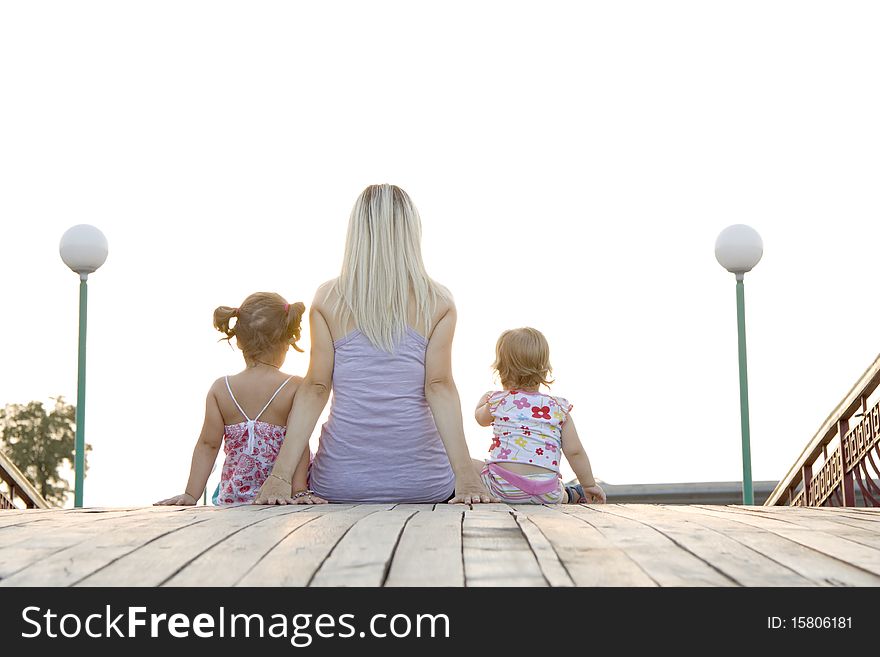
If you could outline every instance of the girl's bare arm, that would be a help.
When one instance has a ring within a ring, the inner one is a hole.
[[[184,493],[155,503],[155,505],[194,505],[202,494],[205,488],[218,452],[222,444],[223,432],[223,421],[214,391],[213,385],[207,396],[205,416],[200,436],[193,451],[189,478]]]
[[[606,499],[605,492],[597,484],[593,475],[589,458],[580,440],[573,420],[569,413],[562,428],[562,449],[565,456],[572,468],[587,497],[589,502],[605,503]]]
[[[480,426],[490,426],[494,420],[494,418],[489,407],[488,400],[492,393],[488,393],[482,397],[475,410],[475,419]]]

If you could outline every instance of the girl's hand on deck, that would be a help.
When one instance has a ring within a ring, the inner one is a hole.
[[[606,504],[606,494],[602,488],[597,484],[589,487],[583,486],[585,502],[591,504]]]
[[[197,503],[196,499],[192,495],[185,493],[153,503],[154,506],[164,505],[179,506],[191,506]]]

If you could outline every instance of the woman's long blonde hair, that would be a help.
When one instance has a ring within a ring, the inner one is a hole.
[[[355,203],[350,218],[341,274],[334,286],[337,292],[335,312],[342,320],[350,320],[378,348],[391,352],[406,330],[409,302],[414,305],[417,326],[427,336],[438,300],[446,294],[426,273],[421,254],[421,223],[417,210],[406,192],[394,185],[382,184],[366,187]]]

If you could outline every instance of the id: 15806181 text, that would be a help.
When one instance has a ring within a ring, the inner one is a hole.
[[[852,629],[852,617],[810,616],[794,616],[785,618],[776,616],[767,617],[767,629]]]

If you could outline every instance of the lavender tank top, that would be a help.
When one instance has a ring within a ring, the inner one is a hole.
[[[378,349],[357,329],[334,343],[333,393],[329,418],[322,427],[319,446],[310,471],[310,486],[320,497],[335,502],[445,502],[454,492],[454,476],[424,393],[427,339],[408,327],[403,338],[392,354]]]

